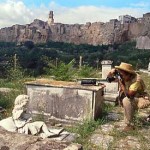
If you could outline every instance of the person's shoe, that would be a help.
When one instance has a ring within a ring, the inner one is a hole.
[[[135,127],[131,125],[127,125],[123,130],[125,132],[127,132],[135,130]]]

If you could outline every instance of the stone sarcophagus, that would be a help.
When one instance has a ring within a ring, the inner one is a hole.
[[[53,118],[54,119],[67,122],[74,121],[82,121],[85,119],[95,119],[99,118],[102,114],[103,92],[104,85],[97,86],[89,85],[82,85],[76,82],[72,82],[56,81],[50,80],[40,79],[30,82],[26,82],[27,95],[30,97],[29,108],[33,114],[37,114],[43,112],[45,116],[46,115],[49,116],[49,119]]]

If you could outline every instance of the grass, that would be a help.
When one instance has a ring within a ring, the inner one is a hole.
[[[146,86],[146,90],[150,95],[150,76],[149,76],[145,73],[140,73],[141,76],[144,81],[144,82]]]
[[[12,81],[5,79],[0,79],[0,87],[7,88],[15,89],[20,91],[24,90],[24,83],[27,81],[31,81],[36,79],[34,78],[25,78],[21,79]]]
[[[0,119],[4,118],[8,116],[11,116],[11,114],[13,107],[15,98],[20,94],[25,94],[25,88],[24,84],[26,81],[33,80],[33,78],[26,78],[19,80],[11,81],[4,79],[0,79],[0,88],[8,88],[11,90],[8,92],[0,92],[0,106],[7,110],[5,114],[0,114]]]
[[[7,88],[18,89],[22,88],[22,84],[21,81],[14,81],[14,82],[6,80],[7,79],[0,79],[0,87]]]
[[[108,122],[104,117],[103,120],[100,120],[96,122],[94,121],[87,122],[86,120],[83,124],[78,126],[73,130],[72,131],[79,134],[80,135],[78,139],[77,140],[78,143],[82,144],[84,149],[87,150],[91,150],[89,149],[96,150],[102,150],[102,148],[94,145],[89,142],[89,138],[91,134],[103,124],[107,122]],[[138,114],[135,118],[135,123],[137,127],[138,128],[134,131],[128,133],[124,133],[116,129],[114,129],[112,133],[110,135],[114,137],[114,142],[110,144],[108,149],[113,149],[116,145],[121,139],[125,139],[126,137],[131,136],[136,137],[140,142],[142,150],[143,149],[148,149],[147,144],[149,142],[145,137],[145,136],[142,131],[141,133],[139,128],[143,127],[140,121],[140,118],[138,118]],[[141,73],[141,75],[147,87],[147,90],[146,90],[150,95],[150,80],[148,75],[143,73]],[[109,104],[104,104],[103,111],[104,109],[104,116],[109,112],[110,112],[115,109],[116,109],[115,107]]]
[[[92,148],[93,146],[94,145],[89,142],[88,141],[87,143],[88,139],[95,130],[96,129],[101,125],[105,123],[106,122],[105,118],[103,118],[96,121],[94,120],[86,120],[82,122],[84,123],[80,124],[79,124],[75,126],[69,127],[65,130],[69,130],[67,131],[75,133],[78,135],[79,135],[75,142],[82,144],[84,149],[86,150],[86,149],[88,150]]]
[[[96,129],[100,128],[100,126],[106,123],[107,123],[107,119],[105,118],[106,114],[110,111],[112,111],[113,107],[112,105],[108,104],[104,104],[103,109],[104,107],[103,112],[103,117],[95,121],[96,120],[84,120],[82,124],[78,124],[78,125],[66,128],[66,130],[69,130],[67,131],[75,133],[80,136],[77,138],[75,142],[79,143],[83,145],[83,149],[85,150],[89,150],[95,148],[95,150],[101,150],[101,148],[94,145],[90,143],[88,139],[89,139],[89,138]]]
[[[12,110],[14,103],[15,98],[20,94],[21,94],[20,91],[16,90],[12,90],[11,92],[2,94],[1,92],[0,95],[0,106],[6,110],[7,111],[3,114],[0,114],[0,119],[2,119],[6,117],[11,116]]]
[[[148,145],[146,144],[150,141],[147,139],[146,140],[145,134],[142,132],[140,132],[140,128],[137,128],[133,131],[127,132],[123,132],[116,129],[114,129],[112,133],[110,135],[114,137],[114,141],[111,146],[112,149],[118,145],[115,144],[118,144],[118,141],[122,141],[121,140],[125,142],[127,140],[124,140],[128,138],[126,137],[133,137],[133,138],[138,140],[141,146],[141,149],[148,150]],[[128,148],[128,144],[126,143],[127,146],[126,149]]]
[[[83,145],[84,150],[102,150],[102,148],[96,146],[90,143],[89,140],[90,136],[93,134],[96,129],[99,129],[102,124],[108,123],[108,121],[105,117],[105,115],[109,112],[110,112],[117,108],[109,104],[104,104],[103,108],[103,118],[96,121],[92,120],[86,120],[82,123],[84,124],[79,124],[76,126],[68,127],[65,129],[71,132],[76,133],[79,135],[76,140],[75,142],[79,143]],[[35,80],[32,78],[26,78],[21,80],[15,81],[9,81],[0,79],[0,87],[5,87],[14,89],[16,90],[11,90],[13,91],[8,94],[0,94],[0,106],[1,106],[7,109],[7,116],[9,116],[14,102],[15,98],[18,94],[24,93],[24,82],[31,80]],[[138,129],[135,130],[135,131],[128,133],[121,133],[123,132],[116,130],[118,129],[114,129],[113,132],[109,133],[114,137],[114,142],[110,144],[109,149],[113,149],[116,145],[121,139],[125,139],[128,136],[132,136],[138,138],[139,142],[140,140],[141,148],[147,150],[148,149],[146,144],[149,142],[145,137],[145,135]],[[140,73],[147,87],[147,91],[150,95],[150,80],[148,75],[144,73]],[[143,128],[137,115],[135,121],[135,122],[138,128],[142,127]],[[43,116],[38,116],[38,120],[39,118],[43,120]]]

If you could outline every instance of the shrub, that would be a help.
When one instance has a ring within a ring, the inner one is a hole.
[[[0,105],[1,107],[6,109],[6,116],[4,117],[11,115],[13,106],[14,106],[14,101],[18,94],[20,94],[20,92],[16,90],[13,90],[7,93],[0,93]]]
[[[53,66],[50,71],[52,75],[54,75],[56,80],[68,81],[72,80],[72,76],[73,77],[75,73],[75,69],[73,67],[75,60],[74,59],[71,61],[67,64],[66,64],[62,62],[57,66]]]
[[[93,68],[86,65],[83,66],[79,69],[77,74],[78,74],[79,77],[92,77],[93,75],[94,69]]]
[[[34,42],[32,41],[25,41],[24,44],[24,46],[28,48],[28,49],[32,49],[34,46]]]
[[[11,81],[23,79],[24,75],[24,73],[21,68],[13,69],[14,68],[9,68],[7,71],[7,78],[10,82]]]

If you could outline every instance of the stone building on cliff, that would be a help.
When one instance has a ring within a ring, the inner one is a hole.
[[[149,24],[150,22],[150,11],[149,13],[143,14],[143,21],[147,24]]]
[[[148,13],[144,14],[142,18],[138,19],[128,15],[120,16],[119,20],[115,19],[111,19],[110,21],[105,23],[103,22],[88,22],[85,24],[70,24],[56,23],[54,22],[54,18],[53,11],[51,11],[50,10],[48,19],[46,22],[38,19],[34,19],[32,23],[24,25],[13,25],[12,27],[8,27],[0,29],[0,41],[11,42],[16,42],[16,43],[28,41],[32,41],[35,43],[45,43],[48,41],[62,42],[69,43],[80,44],[103,45],[113,44],[115,43],[117,44],[122,43],[128,41],[133,41],[133,40],[137,42],[137,48],[142,49],[150,49],[150,13]]]
[[[48,24],[49,26],[53,24],[54,24],[54,18],[53,11],[50,11],[49,14],[48,20]]]
[[[137,21],[137,19],[129,15],[121,15],[120,17],[119,15],[119,20],[121,23],[122,24],[128,23],[132,23]]]

